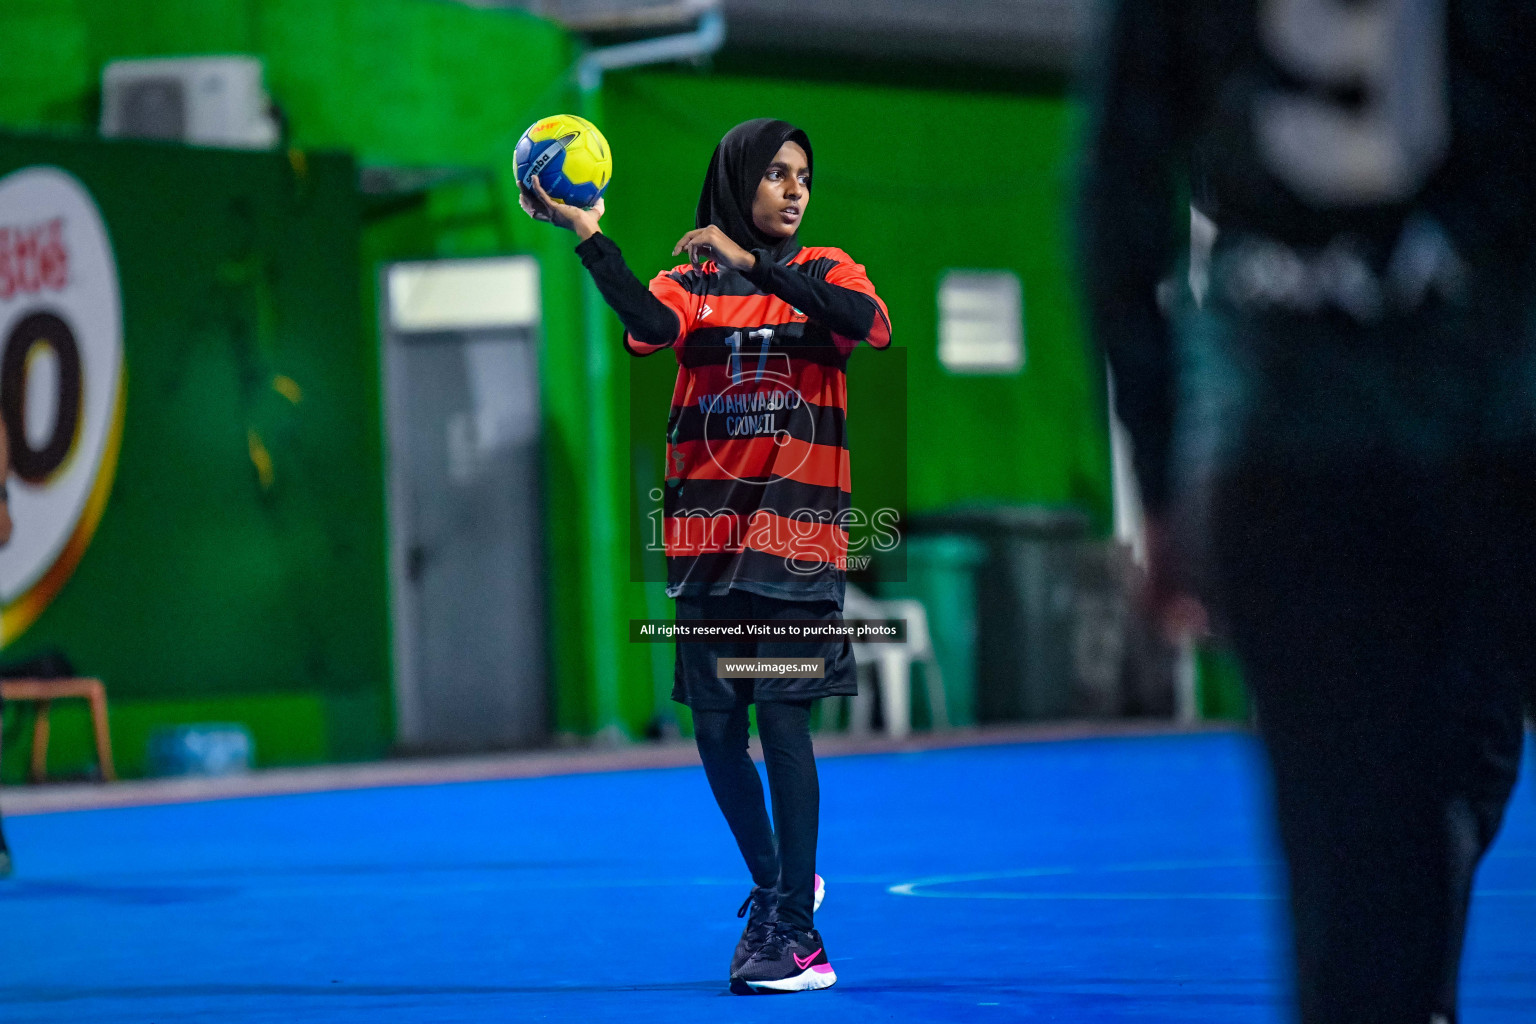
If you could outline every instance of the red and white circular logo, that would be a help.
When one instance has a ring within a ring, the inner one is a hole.
[[[68,580],[86,549],[105,508],[115,470],[123,417],[123,357],[121,309],[116,266],[106,228],[95,202],[77,178],[58,168],[36,165],[0,178],[0,412],[9,436],[11,459],[7,485],[14,530],[10,543],[0,550],[0,646],[28,629]]]

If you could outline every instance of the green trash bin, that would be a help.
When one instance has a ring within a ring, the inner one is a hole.
[[[1196,709],[1200,718],[1207,720],[1247,721],[1250,716],[1248,696],[1243,683],[1240,665],[1235,656],[1229,649],[1206,642],[1196,648]]]
[[[1091,529],[1087,515],[1076,508],[1026,506],[981,506],[957,508],[916,516],[909,522],[908,542],[937,535],[961,536],[981,544],[985,554],[975,570],[975,720],[984,723],[1070,718],[1077,709],[1077,684],[1074,646],[1077,638],[1079,561]]]
[[[966,536],[937,534],[909,537],[905,539],[906,579],[881,583],[878,595],[883,598],[914,598],[925,605],[934,653],[942,674],[947,716],[951,726],[975,725],[976,687],[976,642],[977,634],[975,573],[986,557],[986,545]]]

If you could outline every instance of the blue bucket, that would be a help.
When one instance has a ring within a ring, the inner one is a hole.
[[[150,737],[148,751],[148,774],[161,777],[180,776],[214,777],[240,774],[251,771],[254,759],[254,742],[249,730],[240,723],[200,723],[157,728]]]

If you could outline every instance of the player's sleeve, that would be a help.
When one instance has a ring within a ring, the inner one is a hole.
[[[824,278],[817,278],[774,262],[763,250],[753,250],[758,262],[743,275],[759,289],[782,299],[814,321],[827,326],[839,348],[846,352],[865,339],[880,348],[888,347],[890,338],[888,314],[862,267],[837,250],[830,250],[836,263]]]
[[[681,271],[673,270],[657,274],[649,284],[649,293],[665,307],[675,319],[676,325],[665,338],[660,332],[643,339],[632,330],[627,330],[624,346],[637,355],[644,355],[679,344],[687,333],[686,326],[695,322],[699,305],[699,296],[686,287]]]
[[[633,354],[644,355],[676,344],[683,337],[684,325],[692,323],[690,296],[680,283],[671,280],[670,286],[664,281],[669,275],[659,275],[649,289],[642,284],[626,263],[618,246],[604,234],[599,232],[577,246],[576,251],[604,299],[617,315],[626,329],[625,346]]]
[[[885,349],[891,344],[891,328],[888,310],[884,302],[878,295],[863,266],[841,253],[838,263],[828,274],[826,280],[832,285],[858,293],[872,301],[875,314],[867,332],[863,337],[834,334],[841,347],[851,348],[861,341],[866,341],[875,349]]]
[[[1107,357],[1115,382],[1115,408],[1132,439],[1134,461],[1146,508],[1159,515],[1169,500],[1169,467],[1175,399],[1171,329],[1157,301],[1157,288],[1174,263],[1178,238],[1180,185],[1187,181],[1188,95],[1181,82],[1178,33],[1170,0],[1118,0],[1104,42],[1079,195],[1080,255],[1092,336]]]

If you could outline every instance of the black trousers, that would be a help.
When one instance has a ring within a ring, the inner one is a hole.
[[[1377,456],[1323,469],[1251,464],[1226,471],[1213,481],[1210,511],[1211,597],[1243,663],[1272,772],[1280,838],[1288,868],[1300,1015],[1305,1024],[1428,1024],[1435,1013],[1454,1021],[1458,975],[1473,875],[1498,829],[1516,776],[1522,741],[1522,690],[1536,674],[1536,458],[1523,454],[1407,464]]]
[[[748,708],[751,702],[750,682],[740,684],[740,699],[730,711],[694,709],[696,741],[712,792],[731,829],[756,886],[778,890],[780,920],[806,931],[812,927],[816,851],[819,823],[819,784],[809,728],[810,701],[757,701],[757,722],[772,799],[773,821],[771,827],[760,778],[748,752]]]
[[[678,644],[674,697],[692,708],[697,745],[711,789],[757,886],[777,890],[779,919],[803,930],[812,928],[816,852],[819,824],[819,784],[809,726],[811,702],[821,696],[857,694],[856,669],[848,639],[805,642],[749,640]],[[842,598],[792,602],[731,589],[726,595],[677,598],[678,619],[838,620],[841,616]],[[822,658],[824,678],[770,678],[727,680],[718,677],[716,661],[719,657]],[[758,772],[748,755],[749,708],[754,702],[772,803],[772,825]]]

